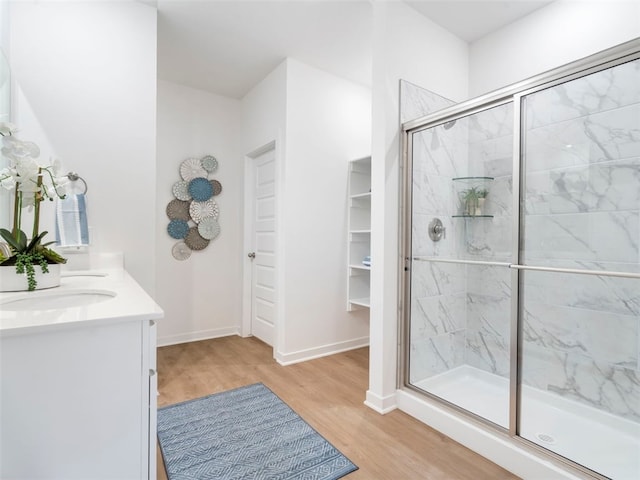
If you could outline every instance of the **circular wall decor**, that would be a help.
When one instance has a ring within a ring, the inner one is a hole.
[[[188,232],[186,236],[184,241],[187,246],[192,250],[201,250],[207,247],[210,241],[210,240],[203,238],[198,232],[197,227],[191,227]]]
[[[173,185],[172,190],[173,194],[178,200],[187,201],[192,200],[188,190],[188,182],[184,181],[178,181]]]
[[[195,178],[200,177],[207,177],[207,172],[202,165],[200,160],[196,158],[188,158],[181,163],[180,168],[180,174],[183,180],[187,182]]]
[[[189,182],[188,189],[190,196],[196,201],[202,202],[208,200],[213,196],[214,192],[214,188],[210,181],[203,177],[198,177],[193,179]]]
[[[188,222],[190,220],[189,209],[190,202],[176,199],[170,201],[166,208],[166,214],[170,220],[183,220]]]
[[[213,156],[209,155],[202,157],[200,161],[202,166],[207,172],[211,173],[216,171],[218,167],[218,163],[217,159]]]
[[[175,259],[182,261],[187,260],[191,256],[192,250],[188,247],[184,241],[180,241],[175,244],[172,249],[172,254]]]
[[[215,238],[220,232],[220,227],[218,222],[216,218],[212,217],[208,217],[203,219],[198,225],[198,232],[204,239],[211,240]]]
[[[213,191],[213,196],[215,196],[219,195],[222,191],[222,187],[221,183],[217,180],[209,180],[210,185],[211,184]]]
[[[171,220],[167,228],[168,233],[172,238],[179,239],[183,239],[186,237],[189,230],[189,226],[187,222],[183,220],[179,220]]]
[[[219,214],[219,210],[217,204],[212,199],[202,202],[192,201],[190,205],[189,212],[192,220],[196,223],[200,223],[201,220],[208,217],[212,217],[217,218]]]
[[[218,180],[208,177],[220,167],[218,161],[213,155],[205,155],[199,159],[192,157],[182,161],[179,166],[179,172],[181,179],[174,183],[172,187],[173,199],[166,205],[166,214],[170,221],[167,227],[167,231],[170,236],[181,241],[174,244],[171,251],[173,257],[177,260],[185,260],[189,258],[194,250],[202,250],[208,246],[210,241],[218,237],[221,231],[218,219],[219,215],[219,206],[211,197],[220,195],[222,191],[222,185]]]

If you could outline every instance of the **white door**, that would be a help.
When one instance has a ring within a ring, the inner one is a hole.
[[[253,232],[253,251],[248,253],[252,261],[251,298],[251,334],[272,346],[275,336],[276,302],[276,252],[275,163],[275,150],[271,149],[254,159]]]

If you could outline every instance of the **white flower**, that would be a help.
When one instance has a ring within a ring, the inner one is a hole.
[[[16,183],[15,175],[15,171],[9,168],[5,168],[0,171],[0,186],[7,190],[14,190]]]
[[[4,146],[2,149],[2,154],[13,161],[19,161],[24,158],[27,157],[37,158],[40,153],[40,149],[34,142],[22,141],[13,136],[4,137]]]
[[[16,126],[13,124],[9,122],[0,122],[0,135],[4,137],[13,135],[17,130]]]
[[[26,156],[15,162],[14,167],[18,178],[16,179],[22,184],[37,183],[37,179],[39,172],[40,167],[35,160],[35,159],[29,156]]]

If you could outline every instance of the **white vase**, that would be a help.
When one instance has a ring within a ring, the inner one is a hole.
[[[28,291],[28,282],[26,273],[20,274],[16,273],[16,267],[15,266],[0,266],[0,292]],[[39,290],[56,287],[60,286],[60,264],[48,264],[49,273],[43,273],[39,265],[34,266],[36,283],[35,290]]]

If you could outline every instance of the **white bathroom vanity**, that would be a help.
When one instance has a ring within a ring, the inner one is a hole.
[[[138,284],[122,268],[98,272],[67,271],[63,276],[60,287],[32,292],[0,293],[0,479],[156,479],[156,330],[155,323],[164,313]]]

